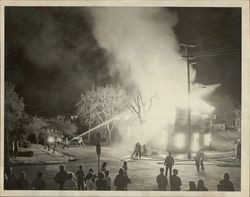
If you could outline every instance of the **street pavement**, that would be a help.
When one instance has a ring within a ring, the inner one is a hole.
[[[113,181],[124,161],[128,161],[128,174],[132,182],[128,186],[128,190],[136,191],[145,190],[143,191],[157,190],[156,177],[159,173],[160,167],[163,167],[163,158],[159,157],[158,158],[142,157],[142,159],[131,160],[129,157],[131,153],[126,150],[120,149],[117,147],[102,147],[101,162],[105,161],[109,164],[106,168],[110,170],[110,176],[112,180],[112,190],[116,190],[113,184]],[[72,147],[68,149],[57,149],[57,155],[63,153],[64,156],[60,157],[56,157],[41,150],[39,157],[41,157],[45,160],[52,162],[51,165],[20,165],[14,167],[14,172],[18,173],[22,170],[26,171],[29,182],[34,178],[38,170],[44,172],[44,178],[47,184],[47,189],[57,189],[58,187],[53,179],[55,175],[59,170],[59,163],[63,163],[67,171],[75,173],[79,165],[83,163],[85,171],[92,167],[96,173],[97,171],[97,159],[95,146],[89,146],[87,147]],[[240,167],[220,167],[216,165],[218,164],[217,160],[205,162],[205,172],[197,172],[193,161],[178,159],[175,164],[174,168],[178,169],[180,177],[183,183],[182,190],[188,190],[188,181],[193,181],[197,182],[199,179],[203,179],[209,191],[216,191],[216,186],[219,180],[221,180],[224,173],[227,172],[231,175],[231,180],[234,184],[236,190],[240,192]],[[54,161],[60,161],[57,165],[52,165]],[[76,161],[69,161],[71,157],[76,159]],[[179,158],[179,155],[174,155],[174,157]],[[37,160],[34,157],[33,160]]]

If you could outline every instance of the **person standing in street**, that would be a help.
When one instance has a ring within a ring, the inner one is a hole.
[[[168,169],[170,173],[169,178],[172,174],[172,168],[174,164],[174,161],[173,156],[172,158],[170,151],[169,153],[165,160],[164,165],[166,168],[165,174],[167,178],[168,174]]]
[[[197,191],[208,191],[208,189],[206,188],[203,180],[198,180],[197,187]]]
[[[37,178],[32,181],[31,185],[31,189],[34,190],[44,190],[46,188],[46,184],[44,180],[42,179],[43,173],[41,172],[37,172]]]
[[[189,190],[186,191],[196,191],[196,185],[194,181],[189,181]]]
[[[109,170],[107,170],[105,171],[105,175],[104,179],[107,183],[107,190],[111,190],[111,178],[109,176]]]
[[[141,158],[142,154],[142,147],[140,143],[138,141],[138,157]]]
[[[66,137],[64,143],[63,147],[61,148],[64,149],[65,147],[69,148],[69,142],[68,137]]]
[[[204,171],[205,171],[204,164],[205,155],[203,151],[199,151],[200,157],[200,162],[201,170]]]
[[[173,175],[171,175],[170,180],[170,187],[171,191],[180,191],[181,189],[182,182],[181,181],[180,177],[178,175],[178,171],[177,169],[173,169]]]
[[[64,189],[64,185],[66,180],[68,176],[67,172],[65,170],[63,165],[60,165],[59,169],[61,170],[56,174],[56,177],[55,175],[54,179],[57,184],[59,184],[59,190],[63,190]]]
[[[96,186],[97,190],[107,190],[108,186],[106,180],[103,178],[105,177],[104,172],[100,171],[98,174],[98,179],[96,181]]]
[[[78,170],[76,171],[75,175],[77,179],[77,186],[78,190],[84,190],[84,184],[85,174],[83,170],[83,166],[81,165],[80,165]]]
[[[122,168],[119,169],[119,174],[115,177],[114,184],[116,186],[116,190],[123,191],[123,190],[127,190],[127,178],[124,174],[124,169]]]
[[[241,159],[241,143],[239,138],[236,146],[236,160],[237,158],[240,163]]]
[[[220,191],[235,191],[233,183],[230,181],[230,177],[228,173],[225,173],[223,176],[223,180],[220,180],[218,185],[217,186],[217,190]]]
[[[204,163],[205,155],[203,151],[199,150],[196,154],[194,159],[195,161],[195,163],[197,171],[198,173],[201,169],[203,171],[205,170],[204,165]]]
[[[29,190],[29,182],[28,182],[26,173],[23,171],[21,173],[20,171],[19,178],[17,181],[17,190]]]
[[[14,156],[16,159],[18,152],[19,148],[18,145],[18,141],[16,137],[15,138],[13,143],[14,151]]]
[[[67,190],[76,190],[76,183],[73,179],[73,173],[68,173],[67,176],[67,178],[64,184],[64,189]]]
[[[135,145],[134,150],[134,151],[131,156],[132,159],[134,156],[134,154],[137,158],[139,154],[139,151],[140,145],[138,141]]]
[[[167,189],[168,179],[167,181],[167,176],[164,175],[164,168],[160,168],[160,174],[157,176],[156,181],[158,186],[158,190],[161,191],[166,191]]]
[[[13,171],[13,169],[10,165],[9,167],[7,167],[5,174],[5,176],[4,189],[9,190],[13,190],[17,188],[17,179]]]
[[[194,159],[195,161],[195,165],[198,173],[200,170],[200,152],[198,152],[200,151],[196,152]]]
[[[92,186],[95,185],[95,181],[96,175],[94,174],[94,170],[91,168],[90,168],[85,178],[86,191],[87,190],[93,190],[96,188]]]
[[[86,145],[83,140],[83,137],[79,137],[78,143],[80,147],[81,146],[86,147]]]

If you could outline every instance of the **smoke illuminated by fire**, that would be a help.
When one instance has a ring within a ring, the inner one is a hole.
[[[149,102],[150,98],[156,95],[153,100],[152,107],[147,114],[145,123],[138,128],[134,128],[131,142],[138,140],[145,144],[150,140],[168,124],[174,124],[176,112],[176,107],[187,108],[188,104],[187,85],[187,70],[186,61],[179,52],[179,45],[173,30],[174,26],[178,23],[178,19],[175,13],[170,12],[167,8],[109,8],[103,7],[101,8],[91,8],[91,12],[93,16],[94,22],[93,32],[100,46],[108,51],[110,58],[109,64],[111,73],[118,71],[120,78],[122,84],[133,85],[139,89],[146,103]],[[206,88],[202,88],[203,84],[194,84],[195,76],[195,70],[191,67],[191,79],[192,83],[191,90],[193,89],[191,96],[191,109],[193,114],[211,113],[214,109],[202,99],[213,91],[218,85],[207,86]],[[138,129],[142,131],[142,135],[136,135]]]

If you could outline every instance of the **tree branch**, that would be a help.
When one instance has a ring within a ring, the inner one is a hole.
[[[150,98],[150,103],[147,110],[146,109],[146,113],[150,110],[152,106],[152,102],[155,97],[157,97],[157,95],[154,95],[154,96]]]

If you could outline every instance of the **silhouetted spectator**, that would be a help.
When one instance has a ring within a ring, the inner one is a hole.
[[[182,184],[181,180],[179,176],[177,176],[178,174],[178,170],[176,169],[173,170],[173,175],[170,176],[170,185],[171,191],[180,191],[181,189],[180,187]]]
[[[158,190],[161,191],[166,191],[168,182],[167,178],[164,174],[164,168],[160,168],[160,174],[157,176],[156,181],[158,185]]]
[[[88,182],[87,186],[86,184],[87,188],[86,186],[87,190],[96,190],[95,177],[92,177]]]
[[[85,178],[86,189],[89,190],[94,190],[92,188],[92,184],[95,183],[96,174],[95,176],[94,171],[92,168],[90,168]]]
[[[127,190],[127,178],[124,173],[124,169],[122,168],[119,169],[119,174],[115,177],[114,184],[116,186],[116,190]]]
[[[127,177],[127,172],[128,168],[126,160],[125,162],[124,160],[122,168],[124,169],[124,173]]]
[[[67,178],[64,184],[64,189],[67,190],[76,190],[76,184],[74,180],[73,179],[73,174],[72,173],[68,173],[67,176]]]
[[[104,180],[105,175],[104,174],[101,170],[98,174],[98,179],[96,181],[96,186],[97,190],[107,190],[107,184],[106,180]]]
[[[101,167],[101,171],[104,172],[106,171],[106,168],[108,164],[106,163],[108,162],[103,162]]]
[[[166,169],[165,174],[167,178],[168,174],[168,169],[170,172],[170,177],[172,174],[172,168],[174,164],[174,160],[172,156],[171,157],[171,153],[169,153],[169,154],[166,158],[164,164],[165,167],[166,165]]]
[[[196,191],[196,185],[194,181],[190,181],[189,184],[189,190],[186,191]]]
[[[17,188],[17,179],[13,171],[12,167],[8,167],[6,170],[5,175],[5,180],[4,185],[6,190],[12,190]]]
[[[84,184],[85,174],[83,170],[83,167],[84,166],[80,165],[78,170],[77,170],[75,175],[77,178],[77,184],[78,190],[84,190]]]
[[[227,173],[225,173],[223,177],[223,180],[220,180],[218,185],[217,186],[217,190],[220,191],[235,191],[233,183],[229,180],[230,178],[229,174]]]
[[[25,172],[23,170],[21,173],[20,171],[19,178],[17,181],[17,189],[20,190],[29,190],[29,182],[27,181],[27,177]]]
[[[90,180],[94,175],[94,171],[91,167],[88,171],[88,172],[85,178],[85,182],[87,180]]]
[[[36,179],[33,180],[31,184],[31,189],[34,190],[44,190],[46,188],[46,184],[44,180],[42,179],[43,173],[41,172],[37,172],[37,176]]]
[[[109,170],[107,170],[105,171],[105,175],[104,179],[107,183],[107,190],[111,190],[111,178],[109,176]]]
[[[63,190],[64,188],[64,184],[67,178],[67,174],[68,175],[66,171],[64,170],[64,166],[62,165],[61,164],[59,168],[60,170],[56,175],[54,178],[55,181],[58,185],[59,183],[59,190]]]
[[[208,189],[206,188],[203,180],[198,180],[197,187],[197,191],[208,191]]]
[[[131,182],[128,176],[128,166],[126,161],[124,161],[123,164],[122,168],[124,169],[124,173],[127,178],[127,183],[130,183]]]

